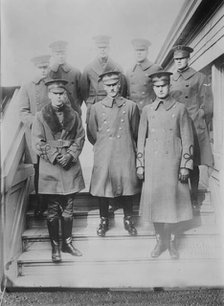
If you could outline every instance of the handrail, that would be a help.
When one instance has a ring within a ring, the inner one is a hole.
[[[1,214],[1,247],[1,255],[3,258],[0,263],[0,270],[4,272],[0,274],[0,282],[6,284],[6,279],[10,278],[9,274],[13,271],[9,270],[11,265],[22,249],[21,236],[25,226],[25,215],[30,189],[31,178],[34,174],[33,165],[24,163],[24,154],[27,148],[25,134],[25,127],[21,122],[19,115],[17,94],[18,90],[16,90],[1,120],[2,135],[1,140],[1,182],[2,198],[0,215]],[[14,270],[14,277],[16,272]]]

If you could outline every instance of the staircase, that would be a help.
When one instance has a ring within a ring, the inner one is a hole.
[[[138,237],[130,237],[123,227],[123,213],[121,209],[117,209],[110,220],[111,227],[104,238],[98,237],[96,233],[99,217],[96,200],[87,193],[80,193],[77,197],[74,204],[73,242],[83,253],[83,257],[75,257],[62,252],[62,262],[57,264],[51,262],[51,248],[46,223],[46,216],[40,220],[35,219],[31,203],[27,212],[26,221],[27,228],[22,235],[22,253],[11,266],[8,281],[8,288],[14,290],[26,288],[107,288],[116,289],[166,287],[224,286],[224,242],[222,238],[216,221],[214,209],[211,203],[209,190],[201,189],[200,193],[201,209],[194,212],[194,218],[190,221],[181,223],[179,227],[178,246],[180,254],[180,260],[171,260],[167,250],[157,259],[150,259],[150,253],[154,246],[155,242],[153,226],[141,224],[138,214],[138,208],[135,204],[135,217],[138,233]],[[31,198],[31,202],[35,200]]]

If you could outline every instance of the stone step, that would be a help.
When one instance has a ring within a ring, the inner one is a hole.
[[[62,263],[58,264],[51,263],[51,255],[50,244],[40,243],[35,243],[32,249],[22,254],[17,261],[18,265],[18,277],[12,282],[13,286],[36,287],[70,287],[75,288],[88,287],[92,288],[133,287],[158,287],[187,286],[196,286],[208,285],[213,278],[212,286],[224,284],[224,279],[222,271],[224,246],[223,241],[220,236],[206,236],[202,237],[193,236],[189,237],[178,237],[177,244],[180,255],[180,259],[176,261],[172,261],[167,250],[157,259],[151,259],[150,253],[156,243],[154,237],[134,237],[120,238],[116,237],[109,239],[81,240],[76,241],[75,244],[83,253],[83,257],[74,257],[66,253],[62,253]],[[30,285],[26,280],[30,279]],[[49,281],[47,286],[46,278]]]

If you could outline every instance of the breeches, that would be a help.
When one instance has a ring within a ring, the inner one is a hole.
[[[68,195],[51,195],[47,196],[48,209],[47,210],[47,220],[51,222],[54,220],[62,217],[68,219],[72,219],[73,217],[73,204],[74,196]]]

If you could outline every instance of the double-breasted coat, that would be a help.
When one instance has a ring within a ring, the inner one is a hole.
[[[140,203],[140,214],[144,222],[155,222],[174,223],[190,219],[192,218],[192,212],[189,188],[188,184],[182,183],[178,179],[180,168],[184,168],[193,169],[193,135],[190,118],[186,109],[182,104],[170,98],[163,104],[157,99],[150,105],[144,106],[139,126],[138,141],[137,167],[144,167],[144,178]]]
[[[151,104],[155,98],[155,95],[152,87],[152,83],[149,78],[148,76],[152,73],[156,72],[163,69],[159,66],[160,65],[154,64],[147,59],[145,59],[142,63],[136,64],[128,70],[126,75],[128,92],[128,98],[133,101],[136,102],[141,112],[143,107],[146,105]]]
[[[119,96],[113,101],[109,96],[92,106],[90,112],[90,116],[88,128],[91,135],[90,140],[94,146],[94,162],[90,187],[90,193],[95,196],[112,198],[120,196],[133,195],[139,193],[140,191],[139,181],[136,174],[136,145],[139,121],[139,111],[137,105],[133,102],[122,97]]]
[[[55,64],[50,67],[49,76],[50,78],[55,79],[63,79],[67,81],[69,83],[65,86],[66,88],[67,94],[70,102],[73,109],[79,113],[81,116],[81,107],[83,100],[81,93],[81,72],[76,68],[71,67],[69,64],[65,63],[66,64]]]
[[[30,150],[30,160],[33,164],[37,163],[37,156],[32,149],[31,142],[31,130],[34,119],[36,112],[40,111],[42,107],[49,103],[50,101],[48,97],[48,91],[47,87],[45,83],[46,78],[41,78],[39,77],[26,84],[22,85],[19,91],[18,96],[18,106],[21,120],[24,124],[26,128],[26,138],[27,144]]]
[[[208,81],[205,75],[200,72],[195,71],[193,68],[189,67],[187,69],[181,72],[176,71],[171,78],[171,89],[170,93],[175,99],[184,104],[187,109],[190,116],[193,122],[194,138],[195,147],[194,162],[195,165],[204,165],[213,166],[213,157],[212,153],[211,146],[209,139],[207,124],[210,120],[212,116],[213,108],[213,102],[212,98],[211,85]]]
[[[86,67],[83,72],[82,77],[81,85],[82,89],[82,93],[85,103],[86,101],[87,106],[91,105],[105,98],[107,94],[105,90],[104,91],[104,86],[102,81],[99,77],[100,75],[106,71],[117,71],[121,72],[121,84],[120,93],[124,98],[126,95],[127,91],[127,87],[126,80],[123,74],[122,73],[122,68],[110,58],[106,61],[106,63],[101,62],[99,58],[96,58],[93,62],[86,66]]]
[[[39,175],[39,188],[38,192],[41,194],[52,194],[65,195],[77,193],[84,188],[84,182],[79,157],[83,147],[85,136],[85,134],[79,114],[73,110],[70,106],[65,105],[63,109],[63,126],[59,121],[54,109],[51,104],[47,104],[41,111],[36,114],[32,129],[32,143],[34,151],[40,156]],[[65,169],[56,162],[56,157],[61,151],[68,152],[72,155],[72,162],[69,168]]]

